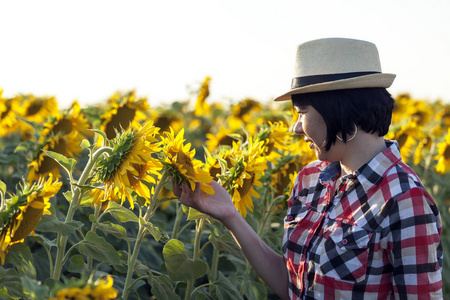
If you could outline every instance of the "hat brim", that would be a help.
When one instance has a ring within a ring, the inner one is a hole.
[[[295,94],[299,94],[317,92],[325,91],[346,89],[365,88],[369,88],[376,87],[387,88],[391,86],[396,76],[395,74],[383,73],[378,73],[345,79],[327,82],[320,83],[292,89],[290,91],[275,98],[274,101],[282,101],[291,100],[291,96]]]

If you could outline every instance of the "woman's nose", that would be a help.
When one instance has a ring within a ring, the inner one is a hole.
[[[302,124],[302,122],[299,118],[295,124],[294,127],[294,133],[298,135],[304,135]]]

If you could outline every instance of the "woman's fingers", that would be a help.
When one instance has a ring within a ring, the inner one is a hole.
[[[187,184],[183,183],[181,185],[181,193],[179,197],[180,202],[185,205],[191,206],[191,191]]]
[[[190,207],[194,207],[194,208],[198,209],[200,197],[201,197],[201,187],[200,183],[196,183],[195,187],[195,191],[192,191],[189,185],[185,183],[182,183],[181,188],[180,203],[181,203]]]
[[[182,192],[182,191],[179,185],[175,183],[175,182],[172,177],[171,179],[171,183],[173,192],[177,197],[180,197]]]

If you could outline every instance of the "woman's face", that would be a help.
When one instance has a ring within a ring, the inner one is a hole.
[[[294,110],[298,112],[299,116],[297,121],[294,127],[294,133],[300,135],[304,135],[304,140],[308,143],[311,149],[315,150],[317,158],[320,160],[324,160],[333,161],[331,155],[330,151],[326,151],[325,149],[327,130],[325,122],[321,115],[311,106],[309,105],[304,107],[294,106]]]

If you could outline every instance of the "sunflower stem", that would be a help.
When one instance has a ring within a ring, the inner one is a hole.
[[[152,196],[150,206],[151,204],[151,210],[149,206],[144,217],[144,220],[147,221],[153,216],[157,209],[159,205],[159,194],[162,188],[166,183],[168,178],[168,173],[166,172],[166,168],[164,168],[162,172],[161,177],[156,187],[155,186],[155,191],[153,195]]]
[[[81,200],[82,192],[81,188],[78,186],[83,186],[91,173],[96,163],[102,155],[106,153],[111,154],[113,150],[109,147],[102,147],[95,151],[91,156],[76,185],[71,185],[72,193],[72,198],[69,205],[68,211],[66,216],[65,223],[71,222],[76,211],[79,206]],[[68,236],[62,236],[61,233],[58,233],[57,240],[57,253],[55,261],[53,276],[52,278],[55,280],[60,280],[63,264],[64,264],[65,250],[68,238]]]
[[[178,238],[179,230],[180,225],[183,214],[183,208],[181,204],[178,204],[178,202],[176,202],[177,207],[176,212],[176,220],[175,218],[174,226],[172,232],[172,239],[176,239]]]
[[[434,154],[436,147],[436,142],[433,141],[428,155],[426,158],[425,162],[424,171],[423,175],[420,177],[423,177],[423,181],[428,181],[428,177],[430,172],[430,167]]]
[[[215,288],[214,283],[217,277],[218,268],[219,256],[219,250],[214,247],[212,261],[211,266],[211,270],[209,278],[211,279],[209,281],[211,285],[212,283],[210,290],[210,296],[214,296],[213,295]]]
[[[196,231],[195,235],[194,246],[193,261],[199,260],[198,259],[200,251],[200,245],[201,237],[203,230],[205,222],[205,218],[199,219],[196,225]],[[190,278],[187,283],[186,291],[185,296],[185,300],[187,300],[191,299],[191,296],[193,288],[194,280]]]
[[[264,213],[261,221],[258,228],[257,232],[258,236],[262,237],[262,233],[266,225],[268,218],[271,213],[273,209],[273,205],[274,201],[270,202],[269,207],[267,207],[267,203],[268,189],[268,188],[264,189],[264,194],[262,198],[264,203],[264,207],[266,207],[266,209]],[[244,274],[247,276],[249,275],[251,270],[251,266],[248,260],[246,262],[246,269]],[[242,280],[240,292],[243,297],[244,294],[245,284],[245,280]],[[273,196],[272,199],[273,200]]]
[[[122,297],[122,299],[126,300],[129,294],[132,287],[131,282],[134,272],[134,268],[143,238],[144,238],[146,229],[143,224],[139,224],[139,228],[136,240],[132,254],[128,259],[128,267]],[[145,223],[154,215],[159,203],[158,198],[160,191],[165,184],[168,177],[167,173],[164,168],[160,179],[151,198],[151,202],[144,216]]]
[[[141,225],[139,225],[139,229],[133,251],[132,255],[128,257],[128,265],[127,274],[124,286],[122,297],[123,300],[126,300],[128,297],[128,295],[132,286],[131,285],[130,286],[134,271],[134,268],[142,241],[144,236],[145,227]]]
[[[101,204],[95,204],[94,207],[94,212],[95,220],[98,220],[99,215],[100,211]],[[88,270],[91,270],[93,265],[93,259],[90,255],[88,258],[88,267],[87,265]],[[95,233],[97,226],[97,221],[93,221],[91,225],[91,231]]]

